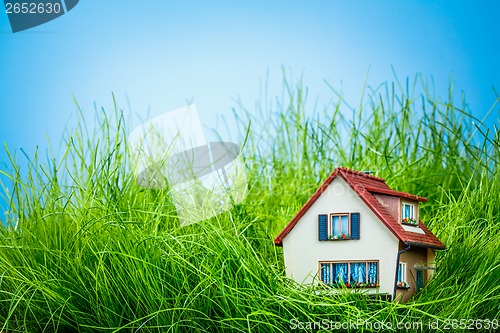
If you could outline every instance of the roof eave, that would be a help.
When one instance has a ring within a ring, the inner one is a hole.
[[[440,246],[432,244],[428,244],[419,242],[406,241],[405,244],[408,245],[420,247],[425,248],[429,248],[437,250],[445,250],[446,248],[444,245]]]

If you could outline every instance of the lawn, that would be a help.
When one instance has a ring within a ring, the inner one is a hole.
[[[437,331],[455,332],[467,327],[484,329],[498,327],[500,318],[500,123],[489,127],[472,116],[461,100],[459,105],[450,97],[442,101],[432,97],[418,80],[401,87],[396,83],[385,83],[375,90],[368,90],[355,108],[349,107],[333,90],[331,104],[315,108],[307,100],[307,90],[301,82],[291,83],[284,80],[284,96],[247,111],[243,105],[235,105],[236,142],[241,145],[249,180],[247,198],[227,212],[202,222],[180,228],[168,190],[145,190],[136,185],[127,154],[126,138],[129,132],[120,109],[95,111],[99,120],[93,129],[81,119],[78,127],[65,133],[60,157],[40,152],[32,156],[23,156],[22,151],[11,152],[11,171],[1,171],[13,180],[13,188],[4,195],[11,204],[6,227],[0,227],[0,332],[283,332],[341,327],[351,331],[428,331],[430,326]],[[373,170],[393,188],[430,198],[421,208],[421,218],[447,247],[447,251],[438,252],[435,276],[414,298],[404,304],[368,299],[360,292],[318,293],[306,286],[300,286],[284,277],[282,249],[274,246],[273,239],[337,165],[360,170]],[[499,104],[494,104],[489,112],[499,114]],[[344,323],[365,323],[355,329]],[[410,93],[415,86],[421,93]]]

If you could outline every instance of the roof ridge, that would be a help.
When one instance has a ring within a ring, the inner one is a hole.
[[[361,176],[366,178],[375,180],[380,181],[385,183],[386,182],[385,179],[368,174],[364,172],[351,169],[346,167],[341,166],[339,167],[338,167],[334,170],[342,171],[356,175]]]

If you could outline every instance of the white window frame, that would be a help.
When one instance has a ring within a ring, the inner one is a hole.
[[[333,233],[332,223],[334,215],[335,216],[339,216],[339,220],[340,228],[342,227],[342,216],[347,216],[348,220],[348,229],[346,234],[350,235],[351,233],[351,221],[350,214],[348,213],[333,213],[329,215],[329,219],[327,227],[328,238],[329,237],[339,236],[334,234]]]
[[[402,203],[401,210],[402,208],[401,214],[401,218],[402,220],[406,218],[412,219],[416,219],[415,205],[411,203],[403,202]],[[412,216],[405,216],[405,206],[409,206],[410,208],[410,215]]]

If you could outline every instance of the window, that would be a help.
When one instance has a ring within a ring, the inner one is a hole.
[[[403,202],[402,205],[402,223],[405,224],[416,226],[418,225],[417,219],[416,218],[415,205],[413,204]]]
[[[399,262],[398,266],[397,275],[397,287],[402,288],[407,288],[409,287],[406,279],[406,271],[407,273],[406,267],[407,267],[405,262]]]
[[[349,236],[350,239],[350,226],[349,215],[347,214],[332,214],[331,217],[331,223],[330,223],[328,232],[329,236],[336,236],[341,239],[343,235]]]
[[[413,219],[415,218],[414,213],[414,204],[402,203],[402,219]]]
[[[400,262],[398,266],[398,272],[397,281],[400,282],[406,282],[406,263],[404,262]]]
[[[360,213],[334,213],[329,215],[325,214],[318,214],[318,221],[319,241],[333,240],[360,239]]]
[[[343,285],[347,287],[374,287],[378,286],[378,261],[369,261],[367,262],[320,262],[320,278],[322,282],[328,285],[339,287]]]

